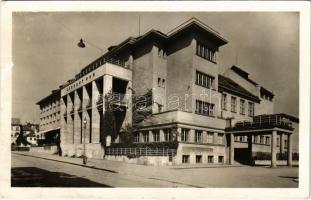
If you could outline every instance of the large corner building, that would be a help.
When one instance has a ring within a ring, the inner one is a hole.
[[[222,47],[228,43],[220,34],[197,19],[193,18],[165,34],[156,30],[152,30],[139,37],[131,37],[117,45],[109,47],[107,52],[84,68],[70,80],[60,86],[60,124],[61,144],[63,155],[68,156],[82,156],[85,143],[87,157],[111,159],[150,164],[215,163],[253,162],[260,154],[268,154],[272,166],[277,165],[277,158],[285,154],[288,165],[292,165],[292,155],[293,149],[298,151],[293,143],[293,132],[298,130],[298,118],[289,115],[274,113],[274,98],[275,94],[249,78],[249,74],[237,66],[233,66],[223,74],[219,74],[218,56]],[[123,148],[121,144],[125,141],[119,135],[126,127],[136,125],[133,133],[134,141],[133,146],[138,147],[141,143],[150,148]],[[111,132],[107,127],[107,120],[111,114],[113,116]],[[107,101],[113,109],[107,113]],[[175,142],[178,146],[163,145]],[[113,97],[113,101],[109,101],[107,96]],[[116,134],[113,138],[112,131]]]

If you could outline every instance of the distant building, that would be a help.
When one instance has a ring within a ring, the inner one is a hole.
[[[37,124],[29,123],[29,122],[27,123],[22,125],[22,128],[23,136],[30,145],[34,145],[34,146],[38,145],[38,141],[37,137],[39,129],[39,125]]]
[[[12,118],[11,123],[11,144],[16,144],[16,140],[19,135],[20,135],[21,131],[21,122],[19,118]]]
[[[61,144],[63,155],[74,156],[81,156],[86,142],[86,153],[88,157],[111,159],[121,159],[125,161],[152,164],[181,164],[186,163],[193,164],[197,163],[232,164],[237,161],[250,164],[264,154],[274,167],[278,158],[286,156],[287,163],[292,166],[292,155],[294,147],[298,150],[298,142],[293,139],[299,135],[294,132],[299,119],[283,113],[274,114],[274,98],[275,94],[249,78],[249,74],[237,66],[233,66],[224,74],[219,74],[219,56],[220,48],[228,43],[220,34],[194,17],[166,34],[156,30],[152,30],[139,37],[130,37],[119,44],[108,48],[108,52],[94,61],[84,68],[72,79],[60,86],[60,94],[55,101],[60,98],[60,122]],[[132,149],[126,148],[121,136],[128,126],[135,127],[133,134],[134,142]],[[41,126],[51,122],[46,117],[51,115],[50,97],[46,97],[44,106],[42,101],[38,102],[41,109],[50,112],[41,116]],[[134,147],[142,146],[149,147],[142,150]]]
[[[60,134],[60,91],[58,88],[57,90],[53,90],[52,93],[42,99],[36,103],[40,108],[40,118],[39,131],[36,136],[38,140],[45,141],[48,143],[53,142],[53,141],[56,136],[56,135]]]

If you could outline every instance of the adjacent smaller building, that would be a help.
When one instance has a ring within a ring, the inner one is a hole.
[[[60,132],[60,91],[61,90],[57,89],[52,91],[49,95],[45,97],[36,103],[40,108],[40,118],[39,131],[36,137],[40,144],[40,141],[46,143],[53,143],[54,139]]]
[[[14,145],[16,144],[16,140],[19,135],[20,135],[21,131],[21,122],[19,118],[12,118],[11,123],[11,144]]]

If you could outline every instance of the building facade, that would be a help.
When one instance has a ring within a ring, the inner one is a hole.
[[[21,127],[21,125],[22,127],[21,122],[19,118],[12,118],[11,121],[11,144],[15,145],[16,144],[16,140],[19,135],[21,134],[21,129],[22,131]]]
[[[60,122],[61,118],[60,113],[60,91],[58,88],[57,90],[53,90],[52,93],[42,99],[36,103],[39,107],[40,111],[40,118],[39,131],[36,135],[37,140],[40,141],[44,141],[48,143],[49,143],[53,142],[54,138],[58,135],[60,134]]]
[[[287,158],[289,166],[291,163],[292,141],[291,136],[294,130],[291,121],[299,122],[297,118],[283,114],[274,114],[274,94],[250,79],[247,72],[236,66],[232,66],[225,74],[219,74],[218,56],[222,46],[228,43],[220,34],[197,19],[193,18],[165,34],[159,31],[152,30],[141,36],[135,38],[131,37],[119,44],[108,48],[108,52],[84,68],[72,79],[60,86],[60,123],[61,145],[64,156],[81,156],[85,150],[87,157],[123,160],[151,164],[213,163],[220,164],[229,163],[233,164],[235,160],[251,162],[257,152],[269,152],[272,166],[276,165],[276,156],[279,151],[276,144],[278,134],[282,143],[282,150],[289,152]],[[122,134],[127,131],[128,127],[132,127],[133,145],[126,149],[125,140]],[[178,145],[169,145],[173,143]]]

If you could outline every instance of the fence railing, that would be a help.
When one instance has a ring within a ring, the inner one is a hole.
[[[118,156],[122,155],[127,156],[175,156],[176,154],[176,149],[160,148],[112,148],[108,147],[107,149],[106,147],[106,155],[114,155]]]

